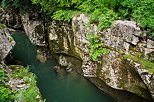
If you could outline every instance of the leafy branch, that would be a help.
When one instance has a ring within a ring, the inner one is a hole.
[[[86,32],[87,34],[87,38],[89,42],[88,44],[90,49],[90,57],[91,57],[93,61],[97,61],[100,59],[98,58],[105,54],[109,53],[109,50],[106,48],[102,46],[104,45],[100,40],[100,36],[96,35],[94,35],[94,34],[90,32]]]

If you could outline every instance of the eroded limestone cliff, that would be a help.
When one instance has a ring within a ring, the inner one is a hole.
[[[95,24],[91,24],[92,28],[93,29],[89,29],[85,24],[89,22],[89,17],[84,15],[85,14],[81,14],[73,18],[72,22],[72,26],[66,23],[53,21],[51,25],[50,25],[48,29],[49,43],[52,54],[53,53],[61,54],[62,55],[58,55],[58,59],[61,66],[66,66],[73,69],[75,64],[76,66],[80,65],[82,70],[82,74],[86,77],[90,78],[91,80],[95,77],[96,77],[104,81],[105,83],[113,88],[117,89],[124,90],[134,93],[140,96],[148,98],[149,97],[146,90],[150,90],[151,95],[154,96],[153,92],[154,88],[154,84],[153,79],[154,81],[153,73],[148,71],[147,69],[143,68],[143,66],[136,62],[130,59],[126,59],[122,56],[125,54],[133,54],[139,52],[143,52],[147,57],[152,56],[153,56],[154,51],[153,47],[154,41],[146,36],[145,34],[142,34],[140,29],[137,25],[136,22],[130,21],[125,21],[119,20],[115,21],[114,26],[110,29],[103,31],[102,32],[97,30],[97,25]],[[110,53],[108,54],[102,55],[98,62],[96,62],[92,61],[89,55],[88,43],[86,31],[90,31],[96,35],[100,35],[101,36],[101,40],[104,44],[104,45],[110,49]],[[76,59],[82,61],[78,65],[74,60],[70,60],[71,56],[76,58]],[[73,31],[70,29],[75,28]]]

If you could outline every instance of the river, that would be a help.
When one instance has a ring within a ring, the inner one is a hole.
[[[44,99],[46,99],[47,102],[116,102],[112,97],[105,93],[104,93],[97,88],[83,77],[75,73],[69,73],[63,72],[59,75],[54,71],[53,67],[57,64],[55,60],[49,60],[43,64],[39,62],[36,58],[36,51],[37,47],[31,44],[31,43],[27,37],[24,33],[20,33],[14,32],[16,33],[12,33],[12,35],[16,42],[16,44],[12,52],[13,57],[14,59],[19,61],[24,65],[30,65],[31,67],[32,72],[37,75],[37,84],[40,91]]]

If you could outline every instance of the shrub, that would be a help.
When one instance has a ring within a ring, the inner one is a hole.
[[[109,50],[107,48],[103,47],[103,43],[101,42],[100,41],[100,36],[96,35],[92,34],[94,33],[87,32],[87,34],[88,38],[87,36],[89,43],[88,44],[90,48],[90,57],[91,57],[93,61],[98,61],[100,56],[103,56],[101,55],[105,54],[109,53]]]
[[[3,65],[0,64],[0,102],[12,102],[13,101],[15,96],[13,95],[15,94],[14,91],[13,91],[8,87],[4,84],[5,80],[5,74],[3,68],[2,70]]]
[[[0,102],[13,102],[14,98],[15,98],[14,93],[15,92],[3,85],[0,85]]]
[[[119,11],[121,12],[126,11],[126,12],[121,14],[120,12],[121,15],[124,14],[125,18],[131,17],[140,24],[141,27],[145,28],[154,29],[154,11],[153,13],[154,9],[154,1],[152,0],[125,0],[125,1],[121,3],[121,9]]]
[[[5,75],[3,70],[1,68],[0,71],[0,82],[1,84],[4,80]]]
[[[74,16],[75,12],[71,10],[57,10],[59,11],[55,11],[53,15],[54,16],[50,16],[53,18],[57,20],[59,20],[70,21],[73,16]]]
[[[23,13],[27,11],[28,11],[32,4],[31,0],[2,0],[1,3],[2,7],[12,7],[16,8],[20,10],[20,12],[24,12]]]
[[[45,0],[47,1],[43,0],[32,0],[32,3],[38,5],[42,6],[41,7],[41,11],[47,14],[52,14],[56,11],[61,10],[66,10],[70,8],[72,9],[76,6],[80,4],[83,0]]]
[[[73,16],[73,15],[77,13],[76,11],[81,11],[79,12],[88,13],[90,16],[91,14],[91,20],[97,22],[98,20],[99,25],[98,25],[100,29],[105,29],[109,27],[115,19],[118,19],[117,15],[123,19],[132,19],[138,22],[142,28],[146,30],[149,29],[150,29],[150,34],[153,35],[154,25],[154,0],[1,0],[2,2],[2,6],[5,7],[14,7],[19,9],[23,11],[24,10],[25,11],[31,7],[32,3],[36,5],[37,6],[41,7],[41,11],[53,18],[57,20],[61,20],[70,21],[70,20]]]
[[[23,66],[17,65],[11,65],[8,67],[12,69],[14,73],[12,73],[11,78],[23,79],[25,84],[29,85],[28,86],[28,87],[15,92],[16,91],[13,91],[10,87],[5,85],[4,83],[6,82],[6,78],[8,78],[7,75],[6,77],[3,69],[1,69],[2,68],[4,67],[0,64],[0,98],[0,102],[11,102],[15,101],[20,102],[37,102],[41,100],[43,101],[40,102],[45,102],[42,99],[39,92],[38,88],[36,86],[36,77],[32,72],[28,72],[30,71],[30,67],[28,66],[24,68]],[[37,98],[35,97],[40,96]]]

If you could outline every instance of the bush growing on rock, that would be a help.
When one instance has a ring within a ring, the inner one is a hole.
[[[143,27],[146,31],[146,29],[150,29],[154,30],[154,7],[154,1],[152,0],[69,0],[71,1],[65,0],[54,0],[46,1],[36,0],[32,0],[33,4],[40,5],[41,7],[41,11],[49,15],[54,15],[50,17],[53,17],[54,19],[61,20],[65,20],[70,21],[70,20],[74,14],[73,12],[77,12],[88,13],[90,16],[91,14],[91,20],[97,22],[99,22],[100,26],[100,28],[108,28],[111,23],[113,20],[121,18],[126,19],[133,19],[133,20],[138,22],[142,28]],[[66,12],[64,13],[57,13],[61,11]],[[118,14],[118,17],[116,17],[116,14]],[[152,30],[150,33],[154,34],[153,33]],[[106,22],[102,22],[105,20],[106,20]],[[61,18],[61,19],[58,18],[62,17]],[[67,16],[69,15],[70,17]]]
[[[91,22],[93,22],[98,23],[98,27],[101,29],[104,29],[109,28],[112,23],[115,19],[130,19],[135,21],[139,23],[143,30],[147,30],[149,32],[146,32],[150,35],[154,36],[154,12],[154,1],[152,0],[68,0],[42,0],[1,0],[1,3],[3,7],[13,7],[18,9],[21,11],[27,11],[25,10],[30,9],[33,4],[37,6],[40,10],[42,12],[54,19],[59,20],[70,21],[74,15],[78,14],[79,13],[85,13],[91,16]]]
[[[44,102],[41,97],[38,88],[36,86],[36,77],[32,72],[28,72],[30,71],[30,69],[29,67],[25,67],[18,65],[14,65],[4,66],[0,64],[0,102],[11,102],[15,101],[20,102],[26,102],[30,101],[33,102],[37,102],[39,101]],[[4,74],[4,71],[5,67],[8,67],[11,72],[7,72],[7,70]],[[5,74],[6,72],[7,74],[7,75]],[[7,78],[8,80],[6,80]],[[9,80],[9,82],[7,81]]]

